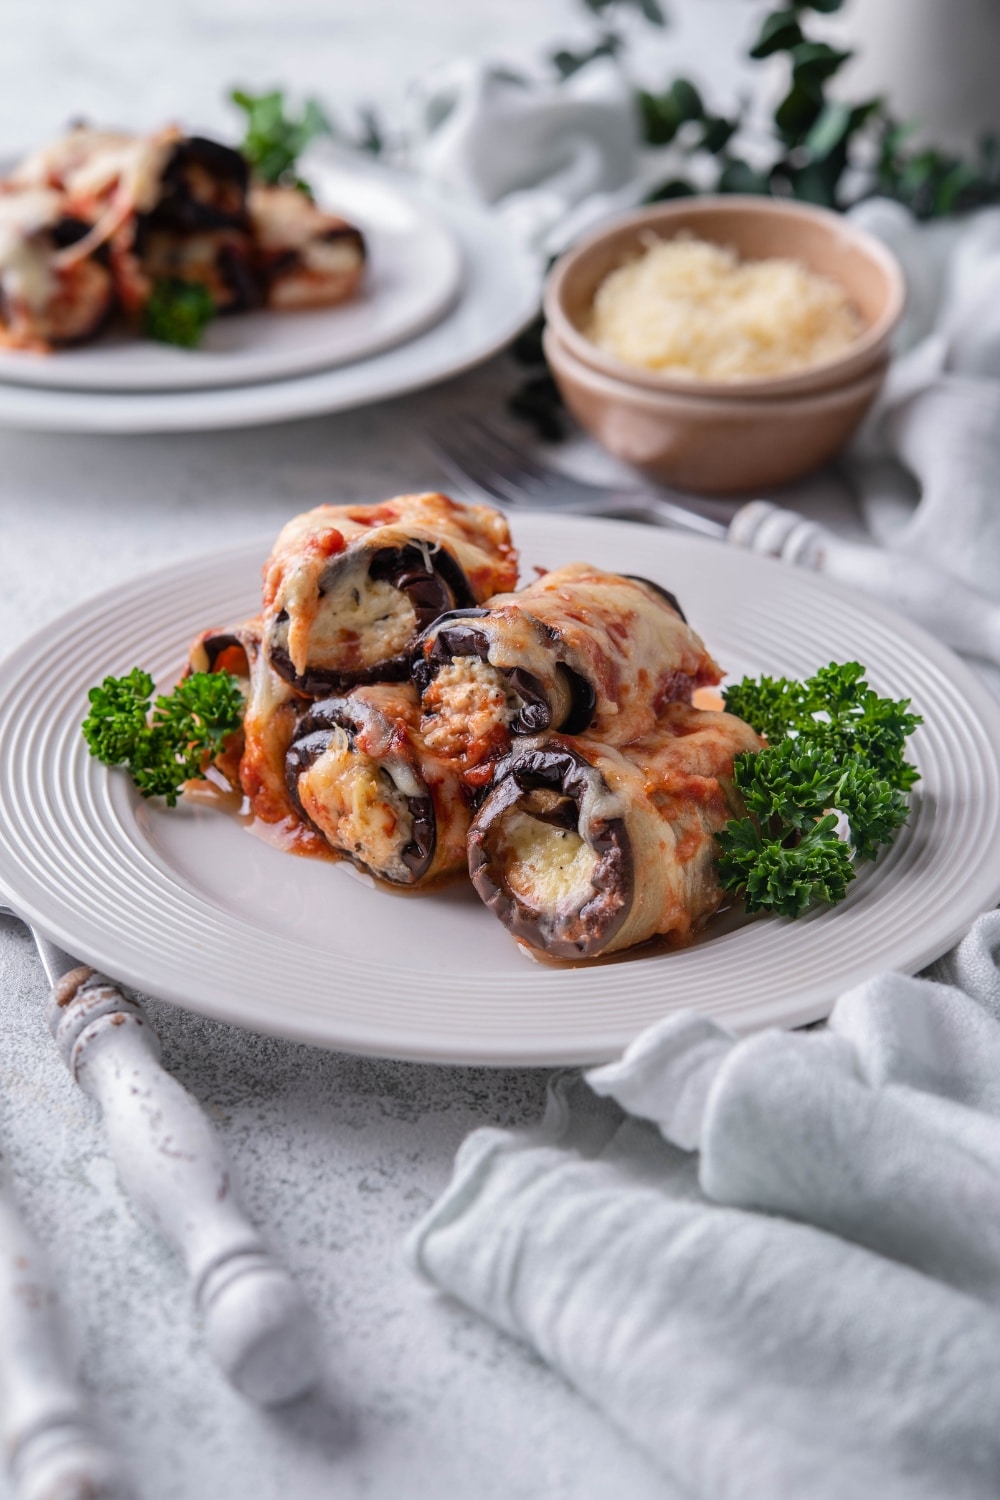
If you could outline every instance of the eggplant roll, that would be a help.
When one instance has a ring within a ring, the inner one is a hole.
[[[323,836],[331,848],[386,881],[410,886],[464,868],[470,809],[455,769],[428,750],[419,733],[419,707],[415,688],[409,683],[386,683],[356,688],[350,695],[314,702],[299,720],[285,761],[289,795],[304,821]]]
[[[520,745],[498,766],[495,783],[473,822],[469,836],[469,870],[479,896],[519,942],[559,959],[587,959],[625,949],[662,934],[683,941],[717,911],[723,896],[715,871],[714,836],[741,807],[731,779],[735,754],[760,748],[761,740],[748,725],[733,716],[675,703],[666,707],[653,733],[633,744],[618,749],[588,737],[573,739],[559,736]]]
[[[242,733],[232,739],[215,762],[232,787],[241,788],[249,810],[260,822],[283,826],[291,841],[307,849],[315,843],[312,839],[296,837],[301,827],[301,816],[288,794],[284,763],[302,707],[302,700],[270,666],[262,649],[262,623],[259,617],[227,631],[206,631],[195,640],[189,654],[189,671],[230,671],[240,679],[246,697]]]
[[[516,582],[517,562],[506,521],[498,511],[479,505],[462,505],[438,493],[401,496],[376,506],[320,506],[293,519],[280,533],[264,572],[264,646],[272,668],[299,692],[315,698],[343,692],[362,683],[407,678],[413,648],[420,632],[447,610],[472,606]]]
[[[173,276],[207,285],[220,312],[259,301],[253,269],[247,201],[248,169],[239,152],[171,128],[144,137],[78,127],[24,160],[0,186],[0,312],[5,343],[42,349],[93,339],[116,304],[132,314],[142,309],[157,276]]]
[[[95,336],[106,322],[116,303],[115,286],[106,250],[65,262],[65,251],[88,236],[89,224],[70,215],[60,194],[46,187],[11,193],[0,186],[0,337],[7,346],[42,349],[79,343]]]
[[[547,573],[517,593],[496,596],[483,608],[451,612],[426,630],[415,653],[414,676],[421,690],[424,732],[430,745],[457,760],[472,781],[489,775],[489,764],[508,749],[512,736],[531,736],[551,731],[572,734],[589,732],[611,744],[624,744],[649,732],[666,703],[690,700],[694,688],[719,682],[721,673],[698,636],[689,628],[675,598],[653,583],[576,563]]]
[[[356,293],[365,269],[366,249],[361,231],[341,218],[322,211],[308,195],[296,188],[254,184],[248,198],[255,250],[255,263],[267,306],[277,309],[319,308],[343,302]]]

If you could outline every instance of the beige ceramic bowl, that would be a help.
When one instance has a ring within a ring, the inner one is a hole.
[[[850,379],[884,359],[905,302],[905,279],[896,257],[880,241],[829,210],[757,197],[732,195],[678,200],[636,212],[582,241],[556,263],[545,286],[545,320],[577,359],[609,375],[662,390],[732,397],[737,388],[740,395],[767,397],[818,389]],[[608,273],[639,252],[650,235],[666,239],[682,232],[734,249],[741,259],[790,258],[839,283],[862,318],[866,331],[843,355],[793,374],[734,382],[718,382],[661,373],[627,364],[596,346],[581,331],[589,315],[596,290]]]
[[[704,492],[739,492],[787,482],[821,464],[849,439],[876,394],[887,370],[890,340],[904,307],[905,283],[899,263],[885,246],[838,215],[820,208],[753,197],[724,196],[674,201],[634,213],[584,240],[555,264],[546,286],[547,349],[553,374],[572,412],[615,455],[668,482]],[[680,231],[730,246],[744,259],[792,258],[842,284],[865,325],[864,332],[841,356],[793,374],[731,382],[705,381],[633,367],[597,347],[583,333],[596,289],[607,274],[640,250],[650,233],[665,239]]]
[[[887,357],[852,380],[829,389],[763,399],[676,394],[614,379],[577,360],[549,327],[543,341],[550,368],[572,416],[609,452],[657,479],[686,490],[710,494],[734,494],[765,490],[785,483],[821,465],[844,445],[864,416],[885,378]]]

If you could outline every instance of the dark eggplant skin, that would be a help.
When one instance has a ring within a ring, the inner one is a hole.
[[[220,632],[201,637],[197,644],[206,658],[204,666],[199,666],[199,670],[214,672],[221,656],[229,649],[235,649],[243,654],[244,663],[247,663],[247,644],[245,639],[236,633],[228,632]],[[245,664],[244,675],[250,670]]]
[[[557,669],[564,673],[571,689],[571,707],[561,723],[553,724],[553,712],[544,685],[537,676],[520,667],[500,669],[522,701],[522,707],[510,725],[513,735],[532,736],[552,730],[569,734],[583,733],[591,725],[596,705],[596,693],[591,683],[579,673],[562,663],[557,663]],[[455,657],[474,656],[485,662],[489,661],[490,640],[486,632],[470,622],[485,618],[490,614],[488,609],[452,610],[431,625],[416,647],[411,675],[422,695],[440,669]]]
[[[249,168],[243,156],[237,151],[204,137],[192,136],[178,141],[162,172],[160,200],[146,219],[152,227],[192,232],[224,228],[249,229],[246,198],[249,184]],[[207,198],[194,190],[192,179],[211,182],[214,192]]]
[[[470,829],[468,844],[470,878],[480,898],[516,939],[551,956],[564,959],[584,959],[597,956],[613,938],[628,916],[635,893],[635,874],[632,844],[622,817],[597,820],[589,831],[589,842],[599,857],[593,878],[595,895],[575,912],[555,916],[529,908],[505,885],[494,846],[505,816],[520,802],[539,819],[577,830],[584,796],[598,773],[574,747],[564,742],[552,742],[543,746],[526,746],[516,750],[498,765],[492,789],[478,811]],[[559,793],[564,802],[539,814],[530,808],[530,794],[535,790]]]
[[[286,786],[293,806],[304,823],[323,836],[304,810],[298,791],[298,779],[327,748],[336,729],[344,730],[352,745],[361,726],[356,705],[345,697],[332,697],[312,704],[300,715],[286,758]],[[411,883],[416,883],[426,874],[434,858],[437,836],[436,816],[431,794],[427,790],[422,796],[406,798],[412,821],[412,841],[400,851],[400,858],[411,874]],[[391,878],[380,872],[376,872],[384,879]]]
[[[414,609],[417,632],[422,632],[443,615],[456,607],[463,611],[474,603],[472,589],[462,567],[444,546],[432,554],[429,568],[424,549],[413,543],[399,548],[381,548],[371,551],[369,577],[387,582],[407,595]],[[382,682],[407,680],[411,674],[412,648],[362,670],[346,672],[307,667],[302,674],[296,672],[286,648],[272,642],[268,646],[269,659],[276,672],[298,692],[308,697],[317,698],[343,694],[353,687]],[[331,572],[335,572],[347,553],[341,555],[331,563]]]
[[[666,601],[685,624],[689,623],[685,614],[676,596],[670,591],[661,585],[641,575],[635,575],[625,574],[624,576],[647,587]]]

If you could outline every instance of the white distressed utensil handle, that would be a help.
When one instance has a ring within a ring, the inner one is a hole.
[[[251,1399],[267,1405],[287,1401],[309,1389],[318,1378],[318,1354],[311,1315],[295,1282],[272,1258],[238,1202],[228,1159],[218,1135],[197,1103],[160,1065],[158,1039],[138,1003],[125,997],[108,979],[85,966],[67,973],[54,988],[49,1005],[49,1024],[65,1062],[79,1085],[101,1105],[111,1152],[123,1185],[140,1211],[184,1258],[211,1353],[234,1385]]]
[[[734,515],[726,540],[748,550],[769,555],[856,587],[923,625],[933,636],[958,650],[1000,664],[1000,606],[958,578],[914,556],[885,548],[847,541],[798,514],[764,501],[752,501]]]
[[[95,1430],[80,1389],[72,1375],[56,1294],[39,1248],[4,1191],[0,1190],[0,1433],[16,1500],[128,1500],[133,1494],[117,1459]]]

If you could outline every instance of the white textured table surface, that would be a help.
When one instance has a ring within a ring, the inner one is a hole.
[[[252,1215],[300,1277],[323,1328],[329,1373],[324,1394],[275,1414],[261,1414],[224,1387],[191,1321],[183,1271],[134,1217],[116,1182],[93,1109],[69,1079],[43,1024],[44,983],[28,937],[16,923],[0,920],[0,1146],[23,1212],[51,1255],[79,1337],[83,1373],[105,1425],[127,1455],[145,1500],[314,1500],[323,1496],[610,1500],[650,1500],[663,1490],[644,1460],[551,1373],[515,1344],[419,1287],[401,1258],[404,1234],[447,1179],[455,1149],[470,1128],[537,1119],[545,1084],[541,1074],[443,1069],[351,1059],[245,1034],[152,1002],[167,1065],[210,1110],[234,1158]],[[441,482],[419,439],[426,422],[461,406],[488,409],[512,378],[499,362],[460,383],[380,408],[275,429],[193,437],[90,439],[0,432],[0,654],[73,602],[164,562],[274,530],[293,512],[325,500],[368,500]],[[336,108],[372,97],[398,99],[412,74],[465,48],[525,57],[541,39],[586,34],[571,0],[478,0],[468,7],[386,0],[351,6],[344,0],[176,0],[140,9],[124,0],[7,0],[0,10],[0,151],[8,152],[50,134],[71,113],[147,127],[174,113],[217,129],[227,120],[219,100],[227,83],[285,83],[319,91]],[[733,0],[699,0],[699,9],[668,41],[699,56],[733,13]]]

